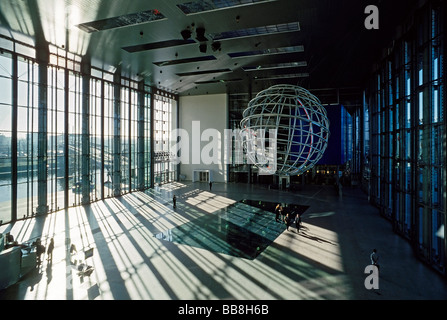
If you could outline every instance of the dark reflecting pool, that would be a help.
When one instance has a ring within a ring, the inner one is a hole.
[[[254,259],[268,247],[287,227],[283,224],[275,221],[274,209],[277,203],[255,200],[242,200],[212,214],[208,214],[189,222],[174,228],[167,230],[156,235],[158,239],[201,248],[215,252],[222,253],[248,259]],[[309,207],[293,204],[286,204],[289,208],[293,209],[298,213],[302,213]]]

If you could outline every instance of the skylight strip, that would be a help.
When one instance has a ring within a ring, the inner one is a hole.
[[[232,58],[236,58],[253,56],[270,55],[277,54],[290,53],[303,52],[304,50],[304,46],[302,45],[298,45],[300,46],[296,46],[277,48],[260,50],[230,53],[228,55]]]
[[[164,19],[165,17],[159,10],[154,9],[136,13],[128,14],[120,16],[93,21],[77,25],[77,27],[84,31],[89,33],[111,29],[129,26]]]
[[[190,58],[180,59],[164,61],[154,62],[152,63],[160,67],[165,66],[181,64],[188,63],[201,62],[206,61],[217,60],[217,58],[216,57],[211,55],[211,56],[196,57]]]
[[[304,67],[308,66],[306,61],[301,61],[299,62],[281,63],[275,64],[271,64],[255,66],[248,66],[243,67],[241,68],[245,71],[258,71],[276,69],[289,68]]]
[[[219,33],[210,34],[210,36],[214,41],[221,40],[232,39],[245,37],[252,36],[283,33],[286,32],[291,32],[300,31],[300,27],[299,22],[291,22],[293,23],[288,23],[273,25],[258,27],[249,28],[236,30],[232,31],[227,31]]]
[[[175,75],[182,76],[191,76],[207,74],[214,73],[221,73],[230,72],[233,70],[227,68],[227,69],[206,70],[201,71],[189,72],[182,73],[178,73]]]
[[[185,45],[189,44],[196,43],[195,41],[191,39],[185,40],[177,39],[173,39],[175,40],[169,40],[138,45],[123,47],[122,49],[131,53],[151,50],[165,48],[176,46]]]
[[[235,82],[244,80],[241,78],[235,78],[233,79],[226,79],[216,80],[200,81],[196,81],[195,84],[208,84],[218,83],[222,83]]]
[[[264,2],[273,1],[277,0],[196,0],[198,1],[193,1],[180,4],[177,4],[177,6],[183,13],[187,15],[218,10],[231,8],[255,4]]]
[[[272,80],[285,79],[296,78],[300,78],[309,77],[309,73],[295,73],[295,74],[277,75],[268,76],[262,77],[256,77],[253,79],[258,80]]]

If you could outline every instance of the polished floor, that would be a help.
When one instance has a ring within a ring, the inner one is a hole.
[[[344,188],[342,197],[338,196],[332,186],[308,186],[297,192],[274,191],[254,185],[214,183],[211,191],[206,183],[176,182],[144,192],[138,192],[39,217],[1,226],[0,232],[11,232],[19,242],[41,236],[44,246],[54,237],[55,245],[52,261],[48,261],[46,255],[40,268],[24,277],[20,282],[0,292],[0,299],[25,300],[125,300],[162,299],[197,300],[224,299],[247,300],[388,300],[392,299],[447,300],[447,281],[415,257],[407,241],[394,233],[389,222],[378,215],[377,209],[369,205],[365,194],[359,188]],[[248,206],[252,201],[303,205],[302,227],[298,233],[293,224],[288,230],[276,221],[270,210]],[[379,289],[366,289],[365,284],[365,267],[370,264],[369,255],[373,248],[377,248],[380,259]],[[80,275],[77,267],[84,262],[94,268],[89,275]],[[69,248],[74,243],[78,252],[71,256]],[[171,197],[177,195],[177,207],[173,208]],[[251,244],[247,251],[243,243]],[[87,251],[94,254],[86,258]]]

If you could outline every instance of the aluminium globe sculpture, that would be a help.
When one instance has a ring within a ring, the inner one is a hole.
[[[255,164],[263,174],[275,174],[281,176],[299,175],[313,167],[321,158],[326,149],[330,134],[328,117],[325,109],[318,98],[302,87],[290,85],[275,85],[260,92],[249,102],[248,107],[244,110],[241,122],[241,131],[243,147],[248,160]],[[276,161],[274,167],[268,159],[272,159],[272,149]],[[264,144],[261,148],[260,141]],[[270,148],[270,152],[264,151]],[[271,132],[275,133],[273,138]]]

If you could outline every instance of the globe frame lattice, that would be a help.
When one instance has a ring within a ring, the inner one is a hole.
[[[313,167],[321,158],[325,152],[330,134],[329,127],[329,121],[326,110],[318,98],[302,87],[291,85],[275,85],[260,92],[249,102],[248,106],[243,112],[243,118],[240,123],[241,129],[245,133],[243,141],[245,154],[250,161],[265,172],[281,176],[286,175],[300,175]],[[258,148],[250,148],[246,146],[259,144],[257,132],[268,132],[275,129],[276,137],[276,164],[273,168],[270,164],[260,160]]]

